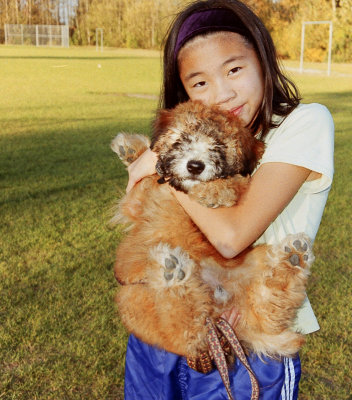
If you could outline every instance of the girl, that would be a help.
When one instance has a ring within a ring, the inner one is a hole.
[[[215,104],[240,118],[247,127],[266,142],[266,149],[259,166],[253,175],[250,186],[238,205],[230,208],[207,209],[192,201],[183,193],[171,189],[182,206],[216,249],[226,258],[234,257],[254,242],[275,244],[290,233],[304,232],[314,240],[318,229],[333,177],[333,121],[326,107],[317,104],[301,105],[297,89],[280,70],[273,42],[268,32],[256,15],[238,0],[206,0],[193,3],[177,16],[169,31],[164,52],[164,77],[161,107],[170,108],[189,99],[200,100],[206,104]],[[205,376],[189,368],[184,358],[144,344],[131,335],[129,340],[126,358],[125,399],[170,400],[182,399],[207,400],[227,399],[226,391],[217,369]],[[300,358],[274,360],[267,358],[261,359],[251,355],[248,360],[260,384],[260,398],[264,400],[297,399],[300,374]],[[156,154],[148,150],[129,167],[128,191],[142,178],[155,172]],[[237,359],[230,373],[231,387],[236,400],[250,399],[251,387],[248,374]],[[320,329],[307,299],[297,315],[296,328],[306,334]],[[223,315],[235,329],[239,317],[235,310],[230,310]]]

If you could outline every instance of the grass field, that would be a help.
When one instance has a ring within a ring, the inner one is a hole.
[[[107,399],[122,399],[124,357],[127,335],[118,319],[113,300],[117,287],[113,275],[114,252],[120,237],[119,228],[111,229],[108,225],[111,207],[127,181],[127,175],[109,148],[110,141],[118,131],[134,131],[148,133],[150,121],[157,106],[156,98],[160,84],[160,63],[158,53],[138,50],[109,50],[97,54],[94,49],[43,49],[0,46],[0,69],[2,73],[0,84],[0,384],[0,399]],[[315,246],[316,260],[310,282],[309,295],[321,325],[321,331],[310,336],[302,353],[303,373],[300,400],[352,400],[351,359],[352,355],[351,230],[351,215],[352,139],[352,77],[340,75],[293,75],[301,90],[305,101],[321,102],[329,107],[336,123],[336,176]],[[351,66],[332,66],[342,73],[351,73]],[[147,95],[141,98],[134,94]]]

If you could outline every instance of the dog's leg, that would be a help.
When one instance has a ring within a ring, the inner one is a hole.
[[[201,299],[192,291],[185,293],[182,287],[178,286],[170,288],[158,289],[151,288],[148,284],[124,285],[119,291],[116,298],[119,311],[122,321],[128,330],[145,342],[156,346],[177,354],[194,357],[207,348],[206,341],[207,329],[205,325],[205,320],[207,316],[211,316],[210,303],[210,299],[203,295]]]
[[[134,246],[133,242],[127,236],[120,244],[117,250],[117,254],[114,271],[116,279],[122,284],[129,284],[139,282],[148,282],[151,288],[158,289],[169,288],[173,286],[185,286],[191,281],[191,286],[198,277],[194,272],[196,264],[180,247],[172,248],[167,243],[160,243],[156,246],[152,247],[147,251],[144,246]]]
[[[205,325],[206,316],[213,317],[212,296],[212,290],[199,278],[195,262],[180,248],[173,248],[165,243],[161,243],[150,249],[149,258],[143,264],[146,274],[145,278],[142,282],[123,286],[118,293],[117,301],[123,321],[129,330],[148,343],[158,346],[175,353],[195,357],[201,351],[206,350],[206,337],[207,329]]]
[[[314,260],[310,239],[304,234],[296,234],[292,235],[288,235],[280,244],[269,247],[268,256],[269,263],[265,283],[265,288],[271,294],[270,305],[272,307],[270,317],[267,323],[267,328],[275,321],[277,327],[284,326],[290,327],[293,321],[296,316],[297,310],[302,304],[306,295],[305,291],[307,284],[311,266]]]
[[[167,243],[160,243],[149,250],[150,259],[159,267],[153,267],[153,270],[148,272],[148,281],[152,287],[158,288],[162,288],[180,285],[185,285],[190,278],[195,267],[195,262],[190,258],[188,254],[179,247],[171,248]]]
[[[290,235],[279,244],[271,246],[264,245],[258,246],[249,251],[244,260],[247,265],[247,273],[244,274],[245,269],[241,266],[240,271],[243,275],[242,280],[247,279],[241,293],[234,293],[234,299],[239,301],[240,312],[243,317],[237,330],[240,338],[248,342],[250,347],[258,353],[271,354],[294,355],[300,348],[304,341],[302,335],[293,331],[293,324],[298,309],[303,303],[305,296],[305,290],[308,278],[310,266],[314,259],[309,238],[304,234]],[[238,271],[233,271],[232,279],[239,278]]]
[[[301,305],[305,297],[305,290],[308,279],[310,267],[314,259],[309,238],[304,234],[290,235],[277,245],[269,246],[258,246],[253,249],[249,255],[254,263],[252,269],[247,273],[251,275],[251,281],[248,288],[250,306],[255,309],[254,311],[257,316],[257,321],[262,329],[268,333],[278,332],[284,328],[289,327],[295,317],[297,310]]]
[[[233,177],[206,182],[201,182],[195,185],[189,190],[188,195],[202,205],[210,208],[225,207],[230,207],[236,204],[243,192],[247,189],[249,182],[249,177],[244,177],[240,175],[236,175]]]
[[[119,133],[113,140],[111,144],[112,149],[118,156],[123,163],[127,166],[137,159],[150,145],[150,141],[148,137],[138,134],[133,134]]]

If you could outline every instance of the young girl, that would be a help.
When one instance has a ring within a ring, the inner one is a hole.
[[[171,189],[181,205],[216,249],[226,258],[234,257],[253,243],[277,243],[290,233],[305,232],[313,241],[318,229],[333,177],[333,121],[327,109],[319,104],[300,104],[297,89],[281,72],[272,40],[268,32],[256,15],[238,0],[206,0],[193,3],[177,16],[169,32],[164,51],[164,79],[161,107],[171,108],[188,99],[197,99],[207,104],[215,104],[240,118],[245,125],[266,142],[266,149],[259,166],[253,175],[249,188],[238,205],[230,208],[208,209],[190,200],[186,194]],[[227,399],[226,391],[217,369],[205,375],[190,369],[184,358],[147,345],[130,335],[126,357],[125,400],[192,400],[208,400]],[[300,358],[276,360],[249,355],[248,360],[260,384],[260,398],[264,400],[297,399],[300,374]],[[142,178],[155,172],[156,154],[148,150],[129,167],[128,191]],[[250,399],[251,389],[249,377],[243,365],[237,359],[230,373],[231,389],[236,400]],[[307,299],[297,315],[296,329],[308,333],[318,330],[319,326]],[[239,317],[236,310],[230,310],[223,315],[235,329]]]

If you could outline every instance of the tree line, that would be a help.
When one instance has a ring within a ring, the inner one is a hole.
[[[167,29],[176,12],[182,8],[190,0],[0,0],[0,28],[6,23],[19,24],[68,24],[70,28],[70,40],[73,45],[94,45],[96,38],[95,32],[96,28],[102,28],[104,33],[104,46],[159,49]],[[352,0],[242,0],[247,4],[259,15],[271,33],[276,44],[279,54],[284,58],[296,59],[299,57],[302,21],[323,21],[332,20],[334,28],[333,37],[333,61],[352,62]],[[327,57],[328,35],[328,25],[308,25],[306,29],[305,58],[314,61],[325,61]]]

